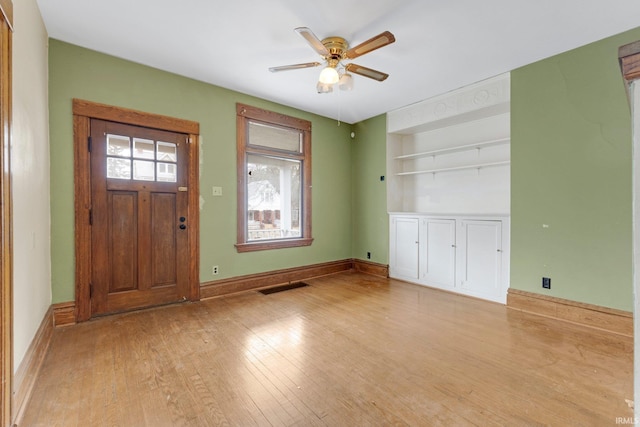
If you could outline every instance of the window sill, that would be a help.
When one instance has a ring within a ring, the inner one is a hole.
[[[251,252],[256,251],[276,249],[309,246],[313,243],[313,238],[303,238],[299,239],[273,240],[261,242],[239,243],[235,245],[238,253]]]

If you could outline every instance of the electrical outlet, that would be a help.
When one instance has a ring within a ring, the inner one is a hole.
[[[542,287],[546,289],[550,289],[551,287],[551,278],[545,277],[543,277],[542,280]]]
[[[212,267],[212,274],[214,275],[218,275],[219,273],[219,266],[216,265]]]
[[[371,252],[367,252],[367,259],[371,259]]]

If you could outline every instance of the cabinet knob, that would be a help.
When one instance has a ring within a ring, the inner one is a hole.
[[[416,244],[419,244],[419,241],[415,241]]]
[[[501,252],[501,249],[497,249],[497,252]]]
[[[451,247],[454,248],[457,246],[454,244],[452,244]]]

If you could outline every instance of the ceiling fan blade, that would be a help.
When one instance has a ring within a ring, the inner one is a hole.
[[[328,50],[310,29],[306,27],[299,27],[294,30],[308,41],[311,47],[320,55],[324,57],[330,54]]]
[[[350,63],[345,67],[347,71],[366,77],[379,81],[383,81],[389,77],[389,75],[376,70]]]
[[[348,50],[345,54],[345,58],[350,59],[356,58],[372,51],[390,44],[395,42],[395,37],[390,31],[386,31]]]
[[[320,66],[322,64],[318,62],[311,62],[309,63],[293,64],[291,65],[272,67],[269,68],[269,71],[274,72],[284,71],[291,70],[308,68]]]

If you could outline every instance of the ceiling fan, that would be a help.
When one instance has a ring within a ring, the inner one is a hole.
[[[395,42],[395,37],[391,32],[386,31],[350,49],[348,43],[344,38],[334,36],[319,40],[308,27],[299,27],[295,29],[323,59],[326,65],[320,74],[317,86],[318,93],[328,93],[333,91],[333,86],[337,83],[340,89],[349,90],[353,88],[353,79],[350,73],[356,74],[379,81],[383,81],[387,78],[388,74],[372,69],[351,63],[344,65],[342,61],[356,58],[377,49]],[[272,72],[276,72],[321,66],[322,62],[309,62],[305,63],[288,65],[268,68]]]

